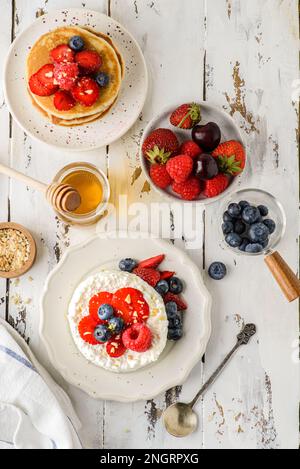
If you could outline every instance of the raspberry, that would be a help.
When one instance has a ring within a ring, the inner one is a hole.
[[[190,156],[191,158],[195,158],[203,153],[203,150],[193,141],[186,141],[181,145],[180,152],[182,154]]]
[[[145,352],[150,348],[152,341],[152,334],[150,329],[144,324],[138,323],[140,324],[134,324],[123,333],[122,336],[123,343],[127,349],[140,353]]]
[[[139,290],[132,288],[122,288],[114,293],[112,301],[112,304],[117,311],[116,315],[122,318],[126,324],[132,324],[136,322],[144,322],[148,319],[150,312],[148,303],[145,300],[143,294]]]
[[[172,158],[167,162],[167,170],[172,179],[176,182],[180,183],[186,181],[190,175],[193,169],[193,160],[190,156],[186,155],[179,155]]]
[[[91,316],[85,316],[80,322],[78,326],[78,330],[81,337],[84,341],[92,345],[97,345],[100,343],[95,339],[94,335],[94,331],[96,327],[98,324],[98,322],[94,320]]]
[[[118,358],[122,356],[126,351],[126,347],[123,343],[121,335],[117,335],[119,336],[116,336],[108,342],[106,346],[106,350],[109,356],[113,358]]]
[[[113,306],[112,302],[113,298],[113,294],[106,292],[101,292],[91,298],[89,302],[89,313],[91,317],[99,323],[104,323],[104,321],[101,321],[98,315],[98,311],[100,306],[104,304],[109,304]]]
[[[166,165],[156,164],[152,164],[150,170],[150,176],[155,185],[162,189],[166,189],[172,182],[172,180],[169,174],[166,169]]]
[[[78,65],[75,63],[59,63],[61,64],[56,64],[54,68],[54,77],[60,88],[64,90],[71,90],[75,83],[77,78],[78,78],[79,72]]]
[[[187,309],[187,305],[183,299],[177,295],[174,294],[170,292],[168,292],[164,297],[164,303],[166,304],[170,302],[175,302],[178,307],[178,308],[180,311],[185,310]]]
[[[173,191],[180,195],[182,199],[190,201],[197,199],[201,192],[201,184],[198,178],[193,177],[184,182],[180,183],[178,183],[174,182],[172,186]]]
[[[160,279],[160,275],[159,272],[154,269],[150,268],[146,268],[136,267],[138,268],[134,269],[133,273],[142,279],[151,286],[155,287],[157,283]]]

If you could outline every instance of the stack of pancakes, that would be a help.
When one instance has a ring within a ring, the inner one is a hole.
[[[60,111],[56,109],[53,103],[53,96],[48,96],[42,97],[34,94],[28,89],[34,103],[43,114],[47,116],[52,123],[64,126],[72,126],[84,124],[93,121],[102,117],[112,108],[118,97],[124,75],[124,63],[121,55],[112,40],[104,34],[100,33],[95,33],[83,28],[72,26],[67,26],[53,30],[39,38],[32,48],[28,56],[27,63],[27,80],[44,65],[51,62],[49,52],[60,44],[67,44],[72,36],[80,35],[83,39],[87,50],[94,50],[102,57],[103,63],[100,70],[110,75],[110,82],[108,86],[100,89],[100,94],[98,99],[92,106],[87,107],[77,102],[75,106],[68,111]]]

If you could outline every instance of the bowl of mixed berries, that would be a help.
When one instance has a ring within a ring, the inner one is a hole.
[[[232,118],[222,111],[206,103],[191,102],[175,107],[169,108],[152,120],[144,131],[140,151],[141,164],[148,181],[160,194],[173,200],[192,201],[204,204],[213,202],[237,188],[246,166],[246,154],[240,133]]]

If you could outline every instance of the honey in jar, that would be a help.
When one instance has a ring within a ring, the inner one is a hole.
[[[95,211],[101,202],[103,197],[103,188],[101,183],[99,179],[96,175],[89,171],[80,169],[70,173],[64,177],[62,182],[71,186],[78,191],[81,197],[81,204],[73,213],[81,215],[84,215],[89,213]]]

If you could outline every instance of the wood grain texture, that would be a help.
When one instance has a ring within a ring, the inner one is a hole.
[[[93,400],[63,381],[50,365],[38,335],[39,311],[39,296],[47,275],[69,245],[85,239],[95,231],[97,227],[80,230],[60,222],[38,193],[12,180],[10,186],[11,219],[31,228],[37,241],[38,259],[32,271],[21,278],[10,282],[9,299],[5,300],[6,284],[0,281],[0,312],[27,340],[38,357],[70,395],[83,424],[81,435],[85,448],[297,448],[298,442],[299,365],[295,357],[299,330],[297,303],[287,305],[261,259],[243,258],[221,248],[217,226],[218,204],[204,211],[193,209],[191,215],[198,233],[198,249],[188,251],[202,271],[214,260],[226,261],[230,275],[220,284],[203,275],[213,296],[213,332],[204,363],[199,363],[186,383],[153,400],[128,405]],[[162,200],[149,188],[142,174],[138,158],[138,148],[143,129],[152,117],[166,105],[196,98],[205,99],[230,113],[240,127],[246,140],[250,164],[245,185],[269,190],[281,200],[287,213],[288,231],[279,248],[295,272],[298,267],[298,245],[299,225],[295,222],[298,211],[297,104],[292,97],[292,83],[298,76],[298,13],[296,0],[189,0],[188,5],[180,0],[65,0],[62,6],[89,8],[108,13],[123,24],[137,39],[144,52],[150,72],[150,90],[147,103],[136,125],[119,142],[98,151],[75,154],[55,150],[30,139],[15,123],[11,125],[12,147],[10,164],[16,169],[47,183],[61,167],[73,161],[88,161],[101,167],[109,175],[114,200],[120,194],[128,194],[128,202],[154,203]],[[200,430],[190,438],[178,441],[167,435],[162,427],[160,417],[164,408],[178,399],[189,400],[220,362],[235,340],[235,336],[245,320],[258,324],[258,338],[245,351],[241,350],[198,407],[200,414]],[[60,0],[34,0],[30,2],[1,0],[0,37],[0,62],[2,67],[11,36],[19,33],[38,16],[61,6]],[[9,160],[9,119],[5,105],[0,98],[1,162],[7,164]],[[8,216],[8,184],[1,177],[0,205],[3,222]],[[170,223],[165,238],[173,238],[180,221],[180,214],[166,206]],[[188,238],[184,237],[174,242],[184,249],[189,247]],[[158,221],[153,230],[161,234],[161,226]]]

